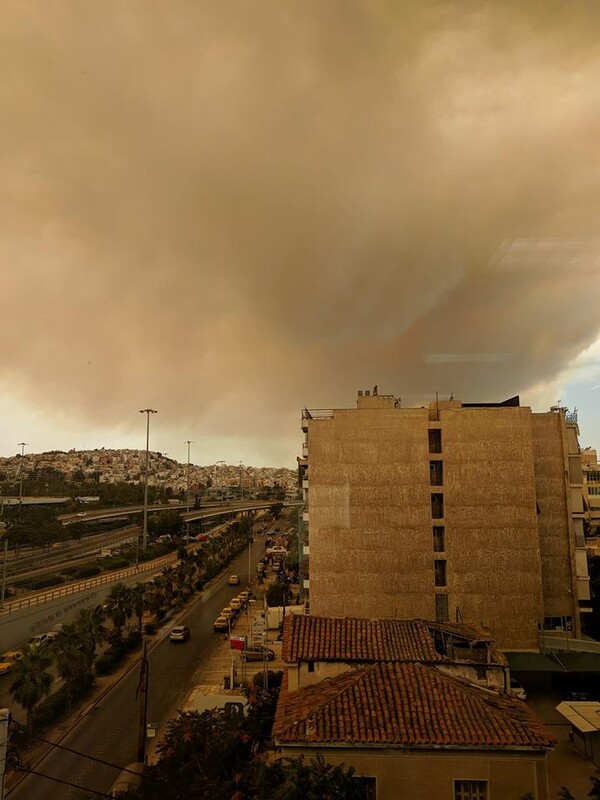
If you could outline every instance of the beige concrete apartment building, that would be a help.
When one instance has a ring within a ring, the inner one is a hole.
[[[435,402],[421,408],[403,408],[396,397],[359,392],[356,409],[303,411],[304,448],[300,467],[306,502],[304,520],[307,524],[304,553],[308,556],[308,593],[311,613],[318,615],[408,619],[416,617],[478,624],[490,629],[500,649],[537,650],[540,629],[578,638],[581,631],[581,616],[589,606],[589,584],[583,528],[582,470],[576,423],[560,407],[547,413],[534,413],[515,398],[496,404],[469,404],[455,400]]]

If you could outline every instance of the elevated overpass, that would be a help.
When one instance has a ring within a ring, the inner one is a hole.
[[[233,513],[246,512],[267,509],[279,503],[276,501],[252,501],[225,502],[206,504],[201,507],[182,514],[182,518],[187,522]],[[59,516],[58,520],[65,526],[79,522],[94,521],[121,517],[143,513],[144,505],[126,507],[88,510]],[[148,513],[154,513],[167,510],[185,512],[187,505],[183,503],[179,504],[148,505]],[[281,502],[283,507],[301,505],[301,501],[296,501]]]

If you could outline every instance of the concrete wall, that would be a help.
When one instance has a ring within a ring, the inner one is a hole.
[[[22,645],[33,635],[51,630],[57,624],[73,621],[82,608],[94,607],[102,604],[116,583],[124,583],[130,585],[140,582],[141,578],[139,574],[117,581],[112,584],[106,584],[74,594],[64,596],[51,602],[26,608],[8,615],[0,616],[0,652]],[[148,575],[146,579],[150,579],[153,575]]]
[[[436,594],[447,596],[449,619],[489,626],[501,649],[538,649],[538,626],[545,616],[573,616],[576,631],[574,534],[568,481],[567,432],[562,414],[533,414],[527,407],[463,407],[456,400],[422,409],[397,409],[386,397],[359,398],[359,409],[334,410],[333,417],[308,421],[309,474],[310,610],[316,615],[405,618],[436,618]],[[444,527],[445,552],[434,554],[432,526]],[[431,486],[430,461],[442,461],[443,485]],[[441,430],[441,454],[429,453],[428,430]],[[434,560],[446,562],[446,586],[435,586]],[[443,496],[443,518],[432,518],[432,493]]]
[[[537,647],[537,625],[543,616],[540,557],[537,529],[535,482],[529,408],[468,408],[441,412],[442,447],[448,587],[450,618],[456,618],[457,608],[464,622],[474,622],[490,628],[500,648],[528,649]]]
[[[311,613],[332,616],[387,617],[430,617],[434,616],[432,537],[431,530],[427,428],[429,415],[426,409],[405,409],[384,408],[336,411],[334,419],[312,420],[308,423],[309,461],[309,524]]]
[[[454,779],[487,781],[489,799],[518,799],[530,792],[536,800],[548,800],[549,794],[545,753],[511,752],[506,751],[490,753],[442,750],[424,751],[367,748],[283,747],[283,756],[294,757],[300,755],[315,756],[320,752],[328,763],[355,767],[357,775],[376,778],[377,785],[376,794],[377,800],[422,800],[426,798],[454,798]]]
[[[566,472],[568,467],[563,436],[564,423],[560,414],[556,413],[532,414],[532,429],[535,464],[536,490],[539,511],[538,522],[541,556],[544,606],[544,616],[570,616],[578,620],[578,611],[574,609],[575,587],[572,578],[574,571],[574,550],[570,535],[570,519]]]

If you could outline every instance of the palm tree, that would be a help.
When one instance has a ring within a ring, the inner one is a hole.
[[[63,626],[53,641],[51,646],[55,659],[59,675],[64,681],[67,688],[71,694],[75,686],[84,684],[87,675],[91,676],[91,669],[86,655],[84,642],[75,622]]]
[[[146,602],[148,593],[146,584],[138,583],[131,590],[131,603],[134,615],[135,615],[138,621],[138,629],[141,636],[142,633],[142,620],[145,608],[146,608]]]
[[[80,637],[83,651],[86,657],[87,668],[90,674],[93,666],[97,646],[106,640],[107,636],[106,628],[104,626],[104,617],[103,612],[99,612],[91,608],[87,608],[80,611],[75,621],[75,626]]]
[[[115,584],[107,598],[106,606],[106,614],[113,624],[113,631],[110,638],[113,645],[122,639],[122,630],[133,611],[132,604],[131,589],[123,584]]]
[[[52,677],[47,671],[53,661],[43,648],[36,648],[26,647],[23,651],[23,657],[14,665],[14,679],[9,690],[13,699],[26,710],[26,725],[30,727],[31,712],[37,703],[44,697],[49,694],[52,683]]]

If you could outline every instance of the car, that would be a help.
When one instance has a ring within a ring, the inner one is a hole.
[[[240,610],[234,608],[230,606],[227,606],[221,610],[220,615],[230,618],[233,622]]]
[[[518,699],[525,701],[526,699],[526,692],[524,688],[520,682],[513,678],[510,678],[510,693]]]
[[[234,611],[241,612],[243,605],[242,600],[236,597],[230,600],[229,607],[233,609]]]
[[[238,594],[238,598],[245,601],[245,602],[249,602],[252,596],[251,592],[247,590],[244,590]]]
[[[263,646],[255,645],[242,651],[242,657],[247,661],[261,661],[265,660],[272,661],[275,657],[274,651]]]
[[[31,648],[37,649],[42,647],[48,642],[49,638],[47,633],[42,633],[34,636],[29,639],[27,643]]]
[[[83,517],[87,516],[87,514],[86,512],[79,512],[75,515],[79,517]]]
[[[240,584],[240,579],[238,575],[231,575],[228,580],[228,584],[232,586],[236,586]]]
[[[23,657],[23,653],[20,651],[8,651],[0,656],[0,674],[4,674],[10,671],[14,667],[15,663]]]
[[[189,627],[184,625],[180,625],[172,628],[169,634],[170,641],[175,642],[182,642],[187,641],[190,637],[191,632]]]
[[[230,626],[230,618],[220,615],[213,624],[213,630],[216,632],[229,632]]]

